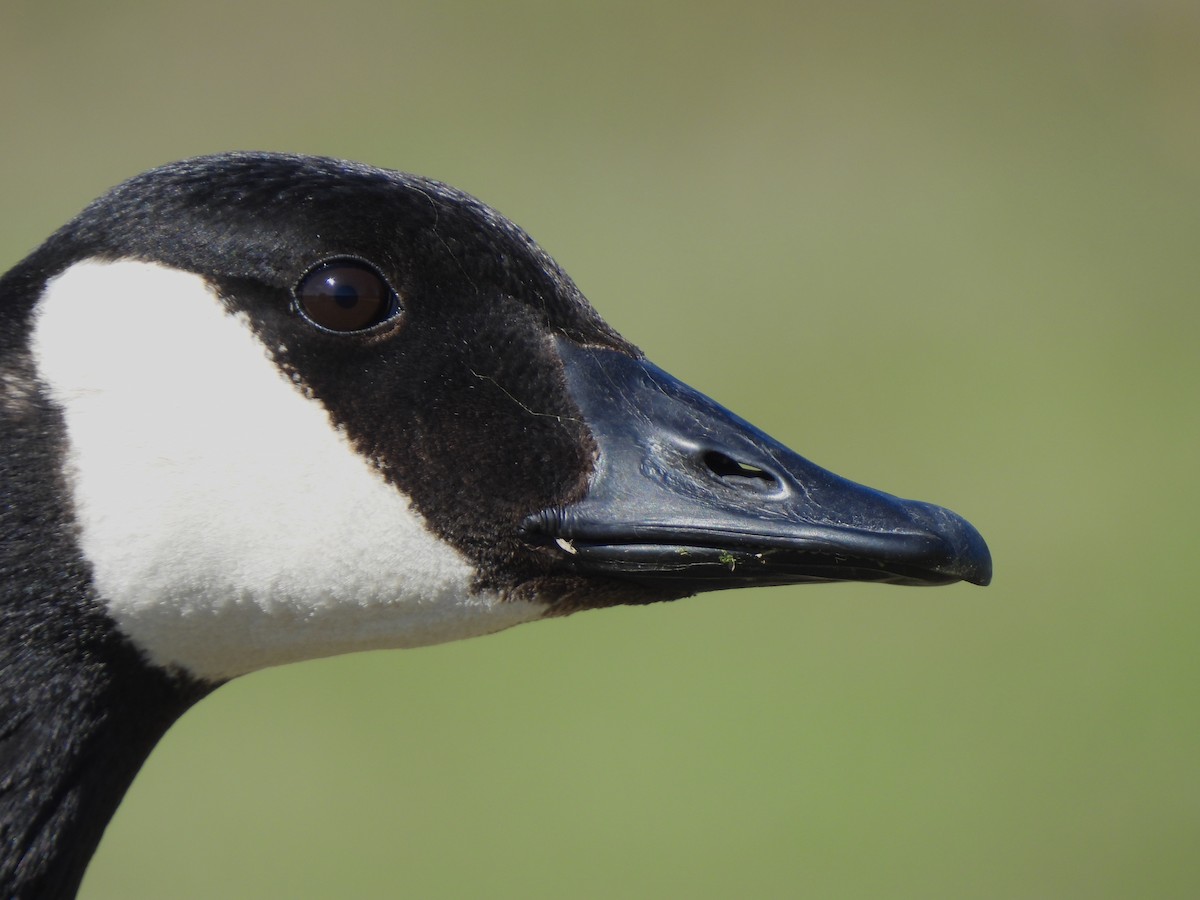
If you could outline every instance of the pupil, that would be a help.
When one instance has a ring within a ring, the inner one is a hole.
[[[341,308],[347,310],[352,309],[356,304],[358,300],[358,292],[356,288],[351,285],[345,284],[335,286],[333,297],[336,304]]]

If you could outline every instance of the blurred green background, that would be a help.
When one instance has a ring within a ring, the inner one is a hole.
[[[5,269],[107,186],[159,162],[224,149],[276,149],[342,156],[437,177],[477,194],[526,228],[564,265],[603,314],[656,361],[818,462],[859,481],[954,508],[982,529],[995,555],[994,586],[924,590],[852,585],[723,593],[655,607],[584,614],[458,645],[320,661],[256,674],[226,686],[188,714],[157,749],[108,831],[83,887],[84,898],[433,897],[1195,898],[1200,895],[1200,618],[1195,587],[1200,375],[1200,6],[1181,0],[860,3],[517,3],[4,2],[0,6],[0,96],[5,154],[0,176],[0,258]]]

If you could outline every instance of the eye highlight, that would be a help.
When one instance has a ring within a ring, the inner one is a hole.
[[[354,258],[340,258],[322,262],[303,276],[295,290],[297,309],[310,323],[325,330],[342,333],[362,331],[382,323],[398,315],[401,309],[396,293],[378,270],[365,262]]]

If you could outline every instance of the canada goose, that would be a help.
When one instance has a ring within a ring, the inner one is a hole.
[[[659,369],[601,319],[563,271],[525,233],[479,201],[435,181],[330,159],[250,153],[199,158],[159,168],[125,182],[88,207],[0,280],[0,678],[0,824],[0,888],[6,896],[71,897],[106,824],[146,755],[179,714],[227,679],[267,666],[368,648],[407,647],[481,635],[533,620],[608,605],[676,599],[702,591],[757,584],[866,580],[919,585],[990,580],[988,547],[970,524],[945,509],[876,492],[822,470]]]

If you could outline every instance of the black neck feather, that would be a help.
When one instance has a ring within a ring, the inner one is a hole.
[[[0,896],[24,898],[72,898],[106,825],[146,756],[171,723],[206,691],[199,686],[181,683],[139,661],[134,650],[114,635],[101,655],[64,641],[28,617],[10,616],[13,597],[7,597],[1,642],[4,648],[0,663],[4,693],[0,705]]]

